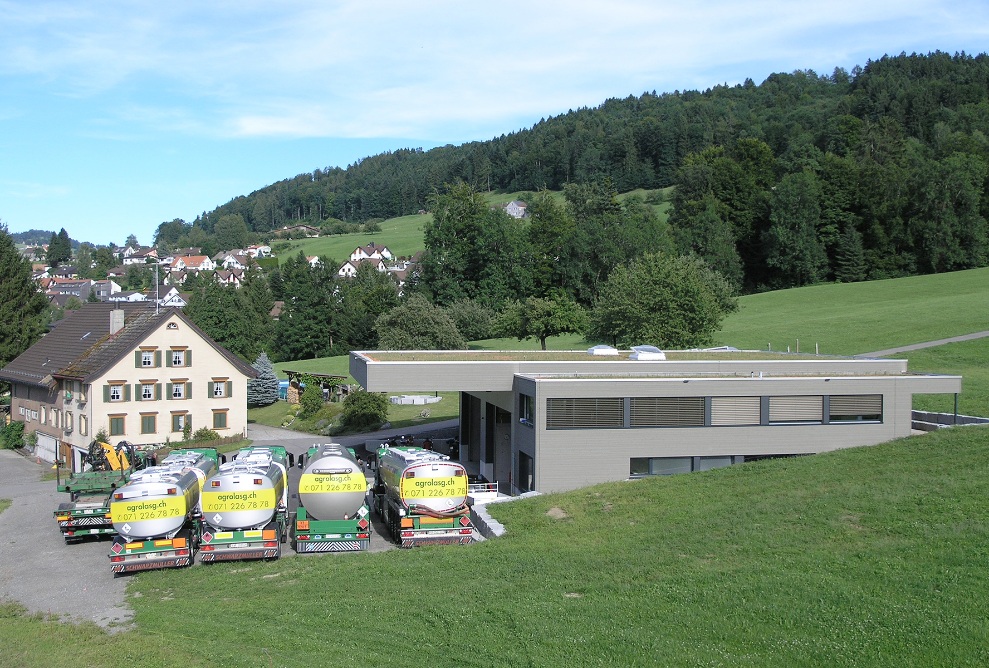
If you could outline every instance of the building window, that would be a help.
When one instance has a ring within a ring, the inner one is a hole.
[[[187,424],[189,418],[187,413],[173,413],[171,417],[171,432],[182,432]]]
[[[143,383],[140,385],[141,397],[142,401],[150,401],[156,398],[155,393],[155,383]]]
[[[51,425],[57,428],[59,427],[60,414],[58,410],[53,408],[51,411]],[[21,411],[23,415],[23,407]]]
[[[141,414],[141,434],[152,434],[156,433],[156,414]]]
[[[80,434],[84,436],[88,435],[88,421],[86,417],[81,415],[79,419],[79,430]]]
[[[40,413],[40,421],[43,425],[47,423],[47,413],[46,409],[42,406]]]
[[[109,420],[110,424],[110,436],[117,436],[124,435],[124,416],[110,416]]]
[[[725,456],[633,458],[630,459],[630,477],[660,476],[703,471],[730,466],[733,462],[733,456],[723,455]]]
[[[213,429],[227,429],[227,410],[214,410],[213,413]]]
[[[882,422],[883,398],[881,394],[871,395],[833,395],[829,397],[829,422],[858,422],[863,421]]]
[[[135,366],[138,368],[157,368],[161,367],[162,354],[160,350],[150,349],[143,349],[135,352]]]
[[[632,397],[630,401],[630,427],[653,427],[704,426],[705,412],[705,397]]]
[[[823,396],[769,396],[769,423],[823,423]]]
[[[534,412],[534,397],[520,393],[519,398],[519,419],[520,423],[530,426],[534,426],[535,417]]]
[[[191,351],[186,349],[173,349],[169,351],[168,363],[172,367],[186,367],[191,366]]]
[[[110,386],[110,393],[109,398],[111,402],[118,402],[123,400],[123,387],[119,385]]]
[[[232,381],[224,379],[212,380],[210,386],[210,396],[213,398],[228,398],[232,396]]]
[[[749,397],[711,397],[711,426],[722,426],[745,425],[751,426],[761,424],[761,397],[753,396]]]
[[[65,412],[65,424],[64,428],[66,433],[72,432],[74,426],[73,422],[73,413],[69,412]]]
[[[620,428],[624,427],[624,398],[549,398],[546,404],[546,429],[575,429]]]
[[[183,381],[177,381],[168,384],[168,396],[176,400],[188,399],[191,395],[190,383]]]

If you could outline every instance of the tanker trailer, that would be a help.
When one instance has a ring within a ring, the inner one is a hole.
[[[229,462],[221,464],[217,472],[206,481],[202,494],[201,503],[203,519],[200,536],[200,558],[203,563],[242,559],[274,559],[280,557],[280,544],[284,542],[287,532],[287,467],[291,466],[294,459],[282,446],[253,446],[241,449]]]
[[[375,510],[384,522],[393,540],[401,547],[406,548],[427,544],[467,544],[472,542],[473,528],[467,503],[468,483],[467,473],[462,465],[437,452],[416,447],[396,446],[384,446],[378,449],[377,458],[378,465],[373,495]]]
[[[352,450],[335,443],[310,446],[308,451],[300,456],[298,466],[303,469],[298,490],[299,502],[293,527],[293,547],[297,553],[359,551],[368,549],[370,544],[370,512],[367,502],[368,482],[363,465]]]
[[[153,569],[187,566],[193,562],[199,535],[201,518],[200,499],[203,483],[216,468],[220,457],[214,448],[192,448],[172,451],[159,465],[134,473],[128,483],[114,492],[110,505],[110,513],[114,528],[117,532],[110,550],[111,571],[116,574]]]

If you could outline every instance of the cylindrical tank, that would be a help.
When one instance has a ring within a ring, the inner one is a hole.
[[[127,540],[144,539],[159,537],[173,537],[185,524],[188,516],[199,504],[202,485],[215,468],[215,460],[196,450],[172,452],[158,465],[134,473],[127,484],[119,488],[113,495],[110,506],[111,521],[115,530]]]
[[[304,470],[299,483],[299,491],[300,503],[311,517],[318,520],[333,520],[352,519],[365,502],[368,484],[364,470],[355,457],[347,448],[335,443],[319,445]]]
[[[469,486],[466,471],[460,463],[449,460],[448,456],[433,451],[415,447],[392,446],[379,449],[378,454],[379,477],[386,487],[386,493],[402,502],[407,507],[413,505],[427,508],[435,512],[448,512],[465,505]]]
[[[201,505],[204,521],[216,530],[239,530],[263,527],[270,522],[279,506],[286,504],[287,458],[284,448],[252,447],[241,450],[234,461],[221,464],[218,470],[205,484],[202,494]]]

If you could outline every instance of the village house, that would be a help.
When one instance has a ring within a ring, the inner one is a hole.
[[[37,435],[36,455],[47,461],[64,461],[77,471],[82,465],[82,457],[98,432],[105,432],[113,445],[123,440],[136,445],[159,445],[183,439],[183,429],[211,428],[222,437],[247,435],[246,380],[257,376],[253,368],[213,341],[177,308],[161,308],[151,302],[125,303],[85,303],[81,309],[69,312],[50,333],[0,370],[0,379],[11,384],[11,417],[25,422],[25,433]]]

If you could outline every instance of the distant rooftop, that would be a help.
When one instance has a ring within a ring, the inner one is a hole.
[[[617,355],[593,355],[584,350],[568,351],[545,351],[539,350],[517,351],[461,350],[448,351],[363,351],[359,354],[373,362],[407,362],[411,361],[438,362],[446,361],[453,362],[513,361],[524,362],[570,362],[575,361],[602,362],[628,361],[632,350],[619,350]],[[851,356],[826,356],[806,354],[756,351],[692,350],[684,351],[665,351],[667,361],[740,361],[773,359],[786,360],[840,359],[852,359]],[[649,363],[660,364],[661,362],[654,361]]]

